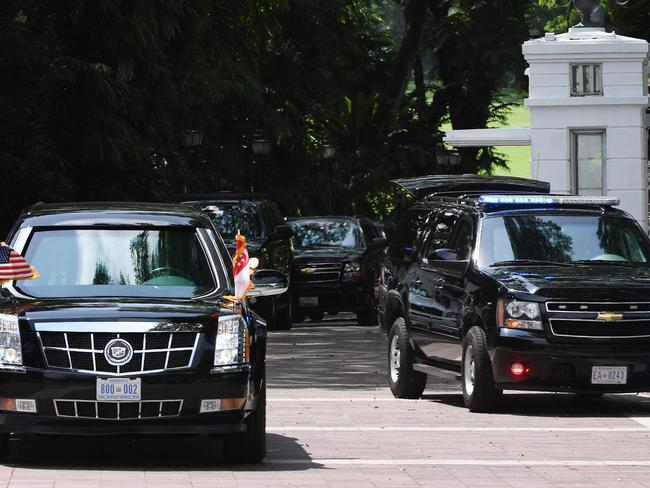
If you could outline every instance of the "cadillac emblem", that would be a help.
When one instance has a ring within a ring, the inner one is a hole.
[[[120,339],[114,339],[108,342],[104,350],[104,355],[108,363],[114,366],[119,366],[127,363],[133,358],[133,348],[127,341]]]
[[[614,321],[618,321],[623,319],[623,314],[621,313],[609,312],[599,312],[596,320],[610,322]]]

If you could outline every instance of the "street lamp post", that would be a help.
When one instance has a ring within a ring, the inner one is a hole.
[[[251,147],[255,158],[259,157],[266,158],[269,154],[272,148],[272,142],[266,139],[262,130],[258,130],[253,137],[251,143]],[[255,161],[253,161],[253,169],[251,173],[251,193],[254,193],[254,182],[255,176],[254,167]],[[265,190],[265,166],[263,160],[262,165],[262,186]]]
[[[327,163],[334,158],[336,152],[336,148],[332,142],[328,139],[326,139],[323,144],[321,151],[321,155],[323,160]],[[333,210],[332,205],[333,198],[332,191],[332,182],[333,178],[332,163],[328,164],[330,177],[328,179],[328,204],[329,214],[332,214]]]

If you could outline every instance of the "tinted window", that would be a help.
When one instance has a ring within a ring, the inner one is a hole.
[[[406,259],[415,252],[417,252],[419,245],[422,241],[423,237],[423,233],[427,228],[425,224],[431,210],[417,209],[409,212],[400,222],[394,234],[389,253],[392,259],[402,260]]]
[[[574,261],[590,260],[609,261],[624,261],[638,263],[646,263],[650,254],[648,239],[633,221],[619,217],[578,215],[522,215],[486,218],[483,222],[479,252],[479,266],[484,267],[503,261],[527,259],[568,263]]]
[[[202,295],[218,287],[212,274],[203,248],[194,229],[178,228],[152,229],[76,229],[35,231],[26,249],[26,258],[42,276],[36,280],[19,282],[22,291],[37,297],[101,297],[105,296],[188,297]]]
[[[258,213],[258,208],[254,205],[243,203],[238,204],[224,205],[216,204],[203,207],[203,211],[209,214],[219,232],[226,241],[234,241],[236,235],[240,234],[249,239],[261,239],[266,237],[266,230],[262,221]]]
[[[293,240],[295,248],[299,249],[303,248],[322,247],[364,248],[365,244],[360,226],[357,223],[349,221],[325,220],[302,220],[289,222],[294,232]]]

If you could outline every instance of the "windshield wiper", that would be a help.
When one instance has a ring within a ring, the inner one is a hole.
[[[543,260],[521,259],[516,260],[511,260],[501,261],[491,264],[490,267],[507,266],[533,265],[556,266],[569,267],[573,267],[573,264],[560,262],[548,261]]]
[[[579,265],[598,265],[613,266],[636,267],[640,267],[646,263],[635,263],[627,261],[602,260],[576,260],[572,263]]]

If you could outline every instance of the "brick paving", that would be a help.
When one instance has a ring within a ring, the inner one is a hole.
[[[268,457],[260,466],[231,466],[221,458],[219,440],[208,438],[114,438],[29,436],[12,440],[12,453],[8,462],[0,467],[0,487],[225,487],[500,487],[650,487],[650,397],[646,395],[611,395],[599,400],[579,401],[571,395],[537,394],[507,394],[501,410],[492,414],[470,414],[463,406],[457,381],[431,378],[421,401],[394,400],[386,385],[385,338],[376,328],[352,326],[344,317],[318,324],[303,324],[287,332],[271,332],[268,359]]]

